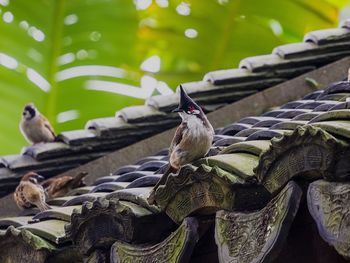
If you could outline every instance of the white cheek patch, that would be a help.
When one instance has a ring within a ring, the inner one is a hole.
[[[193,114],[197,115],[200,114],[200,111],[195,109],[194,110],[188,111],[186,112],[189,114]]]
[[[184,120],[187,120],[187,114],[183,113],[184,112],[179,112],[180,117]]]

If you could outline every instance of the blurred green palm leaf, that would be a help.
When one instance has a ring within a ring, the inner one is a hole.
[[[169,93],[178,83],[201,79],[207,71],[235,67],[240,59],[252,55],[269,53],[274,46],[300,40],[307,31],[336,26],[339,8],[347,1],[321,0],[317,1],[299,0],[255,0],[193,0],[189,1],[161,0],[73,0],[0,0],[0,122],[0,154],[17,152],[25,143],[18,129],[18,125],[23,105],[31,101],[36,103],[38,107],[49,119],[57,131],[82,128],[88,119],[113,115],[119,109],[129,105],[142,104],[145,98],[152,95]]]

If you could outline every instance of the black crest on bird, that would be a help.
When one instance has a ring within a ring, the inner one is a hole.
[[[199,105],[187,94],[181,84],[180,86],[180,100],[179,105],[175,110],[174,108],[173,112],[183,112],[187,114],[198,115],[202,115],[203,113],[203,112]]]

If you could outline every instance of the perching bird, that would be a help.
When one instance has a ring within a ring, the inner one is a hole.
[[[180,102],[178,107],[172,112],[178,112],[182,120],[181,123],[177,129],[170,146],[169,151],[169,167],[152,190],[148,199],[149,204],[155,204],[155,192],[160,185],[165,183],[170,173],[175,173],[183,166],[205,156],[209,151],[212,144],[214,134],[214,130],[203,111],[186,93],[180,84]]]
[[[36,108],[33,103],[28,103],[30,104],[25,105],[22,115],[22,119],[20,123],[20,129],[22,133],[27,140],[29,142],[34,144],[38,143],[47,142],[51,142],[55,140],[56,136],[54,131],[52,127],[48,121]]]
[[[29,172],[23,176],[20,183],[17,187],[15,191],[14,196],[15,201],[20,208],[25,209],[29,208],[34,205],[38,207],[40,211],[44,211],[50,208],[46,201],[45,191],[38,181],[43,179],[43,177],[33,172]]]
[[[71,176],[65,176],[53,178],[51,178],[45,181],[41,184],[46,191],[48,195],[49,198],[53,198],[65,196],[66,194],[75,188],[84,186],[86,185],[84,182],[84,178],[88,173],[86,172],[82,172],[77,175],[73,177]]]

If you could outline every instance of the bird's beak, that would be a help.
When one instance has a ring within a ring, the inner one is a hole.
[[[175,108],[175,109],[171,111],[173,112],[183,112],[183,110],[179,108]]]
[[[45,178],[44,177],[40,175],[36,175],[35,177],[39,183],[40,182],[43,181]]]

